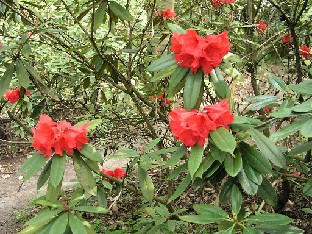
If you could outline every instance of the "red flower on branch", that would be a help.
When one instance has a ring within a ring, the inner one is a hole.
[[[34,148],[38,150],[46,157],[51,157],[54,149],[54,152],[62,157],[64,151],[71,155],[74,153],[74,149],[81,150],[83,145],[83,144],[87,143],[89,139],[86,137],[87,133],[87,127],[89,123],[87,123],[81,126],[73,126],[67,121],[54,122],[50,116],[46,115],[41,115],[37,124],[32,130],[34,134],[33,137],[33,144]]]
[[[124,179],[125,175],[126,177],[126,172],[122,170],[124,169],[120,168],[116,168],[113,172],[112,170],[107,170],[103,168],[102,171],[102,173],[108,176],[121,179]]]
[[[214,7],[218,7],[223,5],[226,4],[230,4],[235,2],[237,0],[211,0],[212,4]]]
[[[272,111],[271,110],[268,106],[265,106],[265,113],[268,114]]]
[[[300,47],[300,51],[304,59],[305,58],[310,58],[312,57],[312,53],[310,48],[305,45],[303,45]]]
[[[288,34],[282,37],[282,39],[283,43],[288,44],[293,40],[293,37],[289,34]]]
[[[161,22],[166,23],[166,20],[169,20],[176,21],[176,12],[171,10],[172,9],[167,9],[162,12],[160,11],[155,12],[156,19],[159,21],[163,21]]]
[[[228,36],[228,32],[226,31],[218,35],[207,35],[206,37],[202,37],[194,30],[187,30],[185,34],[173,33],[173,37],[171,39],[172,44],[170,47],[171,50],[176,53],[174,56],[175,60],[183,67],[190,68],[195,74],[200,67],[205,74],[209,74],[213,68],[218,66],[221,62],[223,58],[230,50],[230,48]]]
[[[158,95],[156,99],[153,95],[151,98],[151,99],[154,103],[156,100],[161,100],[161,104],[170,105],[171,103],[169,99],[168,98],[164,98],[163,95],[159,95],[159,97]]]
[[[19,100],[20,98],[20,88],[18,88],[14,90],[6,90],[5,93],[5,98],[12,104],[13,104]],[[25,95],[30,95],[30,91],[28,90],[26,90]]]
[[[257,29],[259,33],[263,33],[266,29],[267,28],[267,24],[265,24],[263,20],[260,20],[257,26]]]

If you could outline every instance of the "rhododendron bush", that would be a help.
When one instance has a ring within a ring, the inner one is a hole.
[[[311,196],[312,181],[310,177],[312,125],[311,111],[312,77],[310,21],[310,9],[306,1],[297,1],[297,6],[273,1],[244,2],[232,0],[190,1],[161,2],[139,1],[80,1],[51,1],[48,6],[46,2],[25,0],[20,2],[0,0],[0,15],[4,17],[3,35],[0,31],[0,79],[1,114],[12,120],[25,133],[34,153],[25,162],[19,171],[25,181],[38,173],[37,190],[41,189],[44,195],[33,202],[42,209],[35,217],[27,221],[21,233],[111,233],[116,226],[101,228],[112,223],[122,223],[121,233],[203,233],[208,230],[212,233],[301,233],[300,218],[311,213],[311,206],[298,209],[299,219],[289,212],[288,200]],[[68,170],[74,171],[75,185],[69,190],[62,185]],[[128,211],[116,212],[125,203]],[[110,220],[118,216],[121,220]],[[122,167],[117,162],[125,162]]]

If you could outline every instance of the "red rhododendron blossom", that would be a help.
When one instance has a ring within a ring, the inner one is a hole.
[[[6,90],[5,93],[5,98],[12,104],[18,101],[20,97],[20,88],[18,88],[14,90]],[[29,95],[30,93],[30,92],[28,89],[25,93],[25,95]]]
[[[235,2],[237,0],[211,0],[212,4],[214,7],[218,7],[223,5],[226,4],[230,4]]]
[[[299,177],[300,176],[300,172],[296,171],[292,174],[296,177]]]
[[[185,34],[179,34],[174,31],[173,36],[171,39],[172,44],[170,47],[171,50],[176,53],[174,56],[175,60],[183,67],[190,68],[195,74],[200,67],[205,74],[209,74],[215,66],[216,67],[221,63],[222,59],[230,50],[229,40],[227,36],[228,32],[226,31],[218,35],[207,35],[206,37],[202,37],[194,30],[187,30]]]
[[[56,154],[62,156],[64,151],[71,155],[74,153],[74,149],[81,150],[83,145],[83,144],[87,143],[89,139],[86,137],[87,133],[87,127],[89,123],[87,123],[81,126],[73,126],[67,121],[54,122],[50,116],[46,115],[41,115],[37,124],[32,130],[34,134],[33,137],[33,144],[34,148],[40,151],[46,157],[51,157],[53,153],[53,149]]]
[[[153,96],[152,95],[151,99],[154,103],[156,100],[162,100],[160,101],[167,105],[170,105],[171,103],[169,99],[168,98],[164,98],[163,95],[159,95],[158,97],[157,95],[157,99]]]
[[[169,19],[175,21],[176,19],[176,13],[170,9],[165,9],[167,10],[164,10],[162,15],[165,19]]]
[[[206,113],[201,113],[196,110],[189,111],[184,109],[177,109],[170,112],[169,117],[170,123],[169,125],[174,136],[179,140],[184,143],[185,146],[193,146],[196,144],[203,147],[209,135],[209,131],[217,129],[215,123],[209,119]]]
[[[121,179],[124,179],[125,175],[126,177],[126,172],[122,170],[124,169],[120,168],[116,168],[114,171],[108,170],[107,170],[103,168],[102,171],[102,173],[108,176]]]
[[[265,106],[265,113],[268,114],[272,111],[271,110],[268,106]]]
[[[265,24],[263,20],[260,20],[257,26],[257,29],[259,33],[263,33],[266,29],[267,28],[267,24]]]
[[[304,58],[308,58],[312,57],[312,53],[310,48],[305,45],[303,45],[300,47],[300,51],[303,57]]]
[[[207,111],[207,114],[210,119],[215,123],[216,127],[224,127],[228,129],[229,128],[228,126],[234,122],[234,116],[231,112],[228,103],[227,105],[228,101],[229,100],[225,99],[220,102],[216,104],[204,107],[204,110]]]
[[[282,37],[282,39],[283,43],[287,44],[293,40],[293,37],[289,34],[288,34]]]

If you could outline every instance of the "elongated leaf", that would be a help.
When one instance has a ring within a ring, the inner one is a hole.
[[[69,213],[69,225],[73,234],[87,234],[86,228],[85,227],[78,217],[75,215],[71,213]]]
[[[29,75],[25,67],[24,67],[23,63],[20,62],[20,60],[17,60],[16,63],[16,76],[21,86],[22,86],[26,89],[27,89],[30,83],[29,76]]]
[[[107,1],[101,1],[101,3],[99,5],[98,9],[95,11],[94,16],[94,20],[93,25],[94,23],[93,29],[95,32],[104,21],[106,14],[107,5]]]
[[[249,106],[248,109],[255,111],[255,110],[259,110],[264,107],[278,100],[278,97],[274,96],[262,95],[259,96],[251,97],[246,98],[246,101],[249,102],[256,102],[256,103]]]
[[[169,90],[171,90],[175,88],[189,72],[189,69],[187,68],[183,68],[185,67],[178,66],[171,76],[170,80],[169,81]]]
[[[80,153],[87,158],[88,158],[93,161],[100,162],[104,161],[103,160],[103,158],[101,154],[96,151],[95,147],[91,146],[93,145],[88,144],[84,144],[82,150],[80,150]]]
[[[168,98],[172,97],[180,91],[181,91],[182,88],[184,88],[186,79],[185,76],[181,81],[181,82],[176,85],[177,86],[170,88],[169,86],[168,91]]]
[[[299,228],[289,225],[285,225],[281,226],[281,225],[277,227],[273,225],[271,226],[256,226],[255,228],[265,233],[276,234],[302,234],[304,233],[303,230],[299,229]]]
[[[309,100],[302,103],[291,108],[291,109],[293,112],[306,113],[312,111],[312,99],[309,99]]]
[[[62,208],[62,203],[60,201],[56,201],[54,202],[42,199],[38,200],[37,199],[34,203],[38,205],[47,206],[54,208]]]
[[[251,227],[244,227],[243,234],[262,234],[262,232],[258,230]]]
[[[169,199],[168,198],[167,204],[171,203],[173,201],[181,195],[185,190],[191,182],[191,176],[189,175],[187,175],[181,182],[178,187],[177,187],[175,191]]]
[[[295,122],[287,125],[288,126],[283,127],[280,131],[272,133],[269,138],[271,141],[275,142],[280,141],[289,136],[295,133],[301,129],[307,121],[307,119],[302,119],[300,120]],[[312,121],[311,124],[312,126]]]
[[[168,176],[168,180],[171,180],[177,177],[188,168],[188,164],[186,163],[183,164],[179,166]]]
[[[57,215],[63,211],[62,209],[55,209],[57,210],[45,211],[40,213],[36,216],[25,223],[25,225],[31,225],[43,223],[47,221],[51,220],[57,216]]]
[[[224,161],[224,166],[226,171],[230,176],[234,177],[239,173],[242,168],[242,160],[240,152],[236,151],[238,152],[235,152],[235,155],[231,155],[227,154]]]
[[[176,64],[177,63],[174,58],[174,55],[172,54],[166,54],[168,55],[164,55],[157,60],[151,63],[147,68],[148,71],[153,71],[155,72],[171,66]]]
[[[186,147],[183,145],[182,145],[176,150],[178,151],[174,152],[172,156],[165,162],[165,166],[167,167],[171,167],[176,165],[179,160],[185,155],[186,151]]]
[[[147,201],[152,202],[152,201],[154,197],[154,185],[151,178],[145,170],[140,166],[138,166],[138,171],[139,183],[140,189],[143,195],[143,196]]]
[[[170,31],[172,32],[176,32],[180,34],[182,34],[186,33],[186,30],[179,26],[179,25],[171,23],[167,23],[167,25]]]
[[[0,97],[4,97],[3,96],[5,92],[5,90],[7,90],[9,88],[10,84],[11,81],[13,76],[14,70],[14,65],[12,62],[7,68],[2,77],[0,80]]]
[[[273,214],[268,213],[264,214],[259,214],[248,217],[248,221],[257,225],[262,226],[275,226],[286,225],[292,222],[293,220],[290,218],[286,216],[279,214]]]
[[[109,4],[110,9],[119,19],[127,21],[131,21],[133,20],[133,16],[129,13],[129,11],[118,3],[114,1],[110,1]]]
[[[244,169],[242,169],[238,175],[238,179],[242,187],[246,193],[250,195],[254,195],[256,194],[259,186],[254,183],[249,179],[244,171]]]
[[[90,169],[87,165],[82,159],[79,155],[74,155],[73,159],[74,163],[74,167],[76,174],[77,177],[81,185],[85,191],[92,195],[96,196],[96,183],[94,178]]]
[[[274,164],[279,167],[284,168],[286,167],[286,160],[282,152],[278,149],[276,145],[272,143],[269,139],[256,129],[253,129],[253,131],[252,136],[261,152],[262,152],[264,156]]]
[[[312,176],[307,182],[303,188],[303,193],[307,196],[312,196]]]
[[[144,151],[147,152],[151,150],[156,146],[157,146],[158,142],[159,144],[160,138],[155,138],[157,139],[154,139],[147,144],[144,148]]]
[[[270,205],[275,205],[277,201],[277,196],[276,192],[269,181],[265,178],[263,178],[262,184],[258,187],[258,191],[257,193],[259,196],[261,198],[267,203]]]
[[[267,158],[256,149],[248,144],[241,142],[239,145],[240,152],[242,153],[244,159],[254,168],[260,172],[264,174],[271,174],[273,173],[271,164],[270,163]]]
[[[37,234],[41,233],[41,231],[43,228],[44,230],[46,226],[49,225],[49,219],[48,221],[41,223],[33,225],[30,225],[28,226],[24,229],[17,234]],[[43,233],[45,234],[47,232]]]
[[[211,168],[211,167],[215,161],[215,159],[209,155],[201,162],[201,163],[199,167],[194,176],[195,177],[203,178],[202,177],[202,176],[207,170]],[[211,175],[207,175],[208,177]]]
[[[57,201],[61,193],[61,187],[62,183],[58,183],[60,184],[55,188],[51,185],[51,181],[49,180],[47,189],[46,194],[46,200],[50,201],[55,202]]]
[[[212,70],[212,71],[210,74],[211,80],[213,85],[215,89],[216,94],[222,99],[229,98],[230,98],[231,93],[227,83],[225,82],[221,72],[220,71],[220,70],[216,68],[217,69]]]
[[[232,208],[232,212],[236,215],[238,214],[242,206],[242,195],[239,189],[235,184],[232,188],[231,193]]]
[[[221,208],[214,205],[208,204],[194,204],[193,207],[196,212],[202,215],[206,215],[208,217],[212,217],[220,219],[225,219],[229,217],[227,213],[222,209]]]
[[[228,130],[223,127],[220,127],[216,129],[218,130],[212,131],[210,131],[210,137],[214,144],[222,151],[227,152],[232,154],[234,151],[236,146],[236,142],[234,136]]]
[[[107,208],[107,200],[105,190],[103,187],[99,186],[97,188],[97,198],[100,206],[106,208]]]
[[[312,80],[305,80],[300,83],[298,84],[291,84],[290,83],[289,88],[299,94],[312,95]]]
[[[204,148],[205,147],[196,145],[192,148],[188,162],[188,167],[190,174],[191,178],[193,178],[193,177],[200,165],[201,164],[203,155]]]
[[[205,215],[186,215],[184,216],[179,216],[179,220],[180,218],[181,220],[193,223],[202,224],[208,224],[223,220],[225,219],[221,218],[212,216],[214,215],[209,216]]]
[[[312,137],[312,119],[311,119],[307,121],[301,126],[300,132],[303,136],[307,138]]]
[[[221,163],[223,162],[227,154],[225,153],[227,152],[222,151],[214,145],[212,144],[208,147],[210,147],[210,152],[212,157],[217,160]]]
[[[250,166],[248,162],[244,160],[243,165],[244,170],[248,178],[253,182],[258,185],[262,185],[261,184],[263,180],[262,174],[252,167]]]
[[[51,167],[50,178],[51,185],[56,188],[60,183],[62,181],[65,170],[66,162],[66,155],[62,156],[56,155],[54,155],[52,159],[52,163]]]
[[[278,77],[273,76],[269,76],[268,80],[272,85],[273,87],[279,91],[284,92],[288,91],[287,90],[287,88],[286,84],[283,79],[282,79]]]
[[[179,65],[175,64],[174,65],[167,67],[163,69],[159,72],[154,74],[155,75],[151,78],[151,82],[155,82],[167,77],[168,77],[175,71],[178,66]]]
[[[27,180],[33,176],[45,165],[48,158],[46,158],[38,152],[37,152],[23,164],[19,172],[21,173],[27,171],[25,177],[24,175],[24,180]]]
[[[203,80],[203,74],[201,70],[200,70],[195,74],[191,71],[187,74],[185,84],[184,90],[183,94],[184,106],[186,109],[190,110],[194,107],[201,96],[200,95],[201,92],[200,92]]]
[[[233,177],[229,177],[222,187],[220,193],[219,197],[221,202],[223,203],[227,202],[230,198],[231,196],[231,192],[232,188],[235,184],[235,179]]]
[[[59,234],[65,233],[66,228],[68,224],[68,217],[69,217],[67,212],[61,215],[56,219],[51,227],[51,229],[49,233],[50,234],[60,233]]]
[[[94,213],[99,213],[104,214],[108,212],[108,210],[102,207],[88,206],[78,206],[80,207],[75,207],[72,209],[79,211]]]

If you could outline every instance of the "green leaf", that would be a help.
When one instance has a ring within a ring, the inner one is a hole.
[[[29,44],[24,44],[24,45],[21,51],[22,55],[23,55],[27,58],[29,58],[29,57],[31,54],[32,53],[31,48]]]
[[[224,161],[227,154],[226,152],[222,151],[214,145],[212,144],[210,144],[210,152],[212,157],[217,160],[221,163]]]
[[[62,181],[65,170],[66,162],[66,155],[62,156],[57,155],[55,154],[52,159],[52,163],[51,167],[50,178],[51,185],[56,188],[60,183]]]
[[[88,144],[84,144],[82,150],[79,151],[81,154],[87,158],[88,158],[93,161],[99,162],[103,162],[103,158],[101,154],[96,151],[95,147],[91,146],[93,145]]]
[[[306,213],[308,214],[312,214],[312,209],[308,208],[302,208],[301,210]]]
[[[156,73],[154,75],[151,79],[150,81],[153,82],[155,82],[167,77],[168,77],[175,71],[178,66],[179,65],[175,64],[174,65],[167,67]]]
[[[303,193],[307,196],[312,196],[312,177],[311,177],[304,186],[303,189]]]
[[[154,197],[154,189],[155,191],[154,185],[151,178],[145,170],[140,166],[138,166],[138,170],[139,184],[140,189],[143,195],[143,196],[147,201],[152,202]]]
[[[131,21],[133,20],[133,16],[129,13],[129,11],[118,3],[114,1],[110,1],[109,4],[110,10],[114,13],[112,14],[116,15],[119,19],[127,21]]]
[[[242,159],[241,155],[239,151],[238,151],[233,155],[227,154],[225,158],[224,163],[225,170],[230,176],[234,177],[239,173],[242,168]]]
[[[202,146],[195,145],[192,149],[190,153],[190,156],[188,160],[188,167],[190,174],[191,178],[193,178],[193,177],[200,165],[201,164],[203,155],[204,147]]]
[[[67,229],[68,221],[68,216],[69,218],[68,214],[69,215],[66,211],[66,213],[64,213],[60,216],[54,221],[50,231],[49,234],[54,234],[56,233],[61,234],[65,233],[66,227]]]
[[[147,68],[148,71],[152,71],[155,72],[171,66],[176,64],[177,63],[174,58],[174,55],[172,54],[166,54],[168,55],[164,55],[157,60],[151,63]]]
[[[222,187],[219,195],[220,201],[220,202],[224,203],[228,201],[229,200],[231,196],[231,192],[232,188],[235,184],[235,179],[232,177],[228,177],[227,181],[224,183]]]
[[[178,66],[171,76],[171,77],[169,81],[169,88],[167,89],[171,90],[175,88],[183,79],[189,72],[189,68],[185,68],[180,66]]]
[[[85,162],[92,171],[98,174],[100,173],[99,164],[97,161],[94,161],[87,158],[84,159]]]
[[[29,75],[26,69],[23,64],[20,60],[17,60],[16,63],[16,76],[21,86],[22,86],[26,89],[27,89],[30,83],[29,76]]]
[[[83,224],[80,220],[75,214],[69,213],[69,225],[73,234],[87,234],[87,232],[84,225]]]
[[[103,187],[99,186],[97,188],[97,198],[100,206],[106,208],[107,206],[107,200],[105,190]]]
[[[193,207],[195,211],[201,215],[205,215],[205,216],[220,220],[226,219],[229,217],[227,213],[222,209],[221,208],[214,205],[208,204],[194,204]]]
[[[170,203],[180,196],[185,190],[191,182],[191,177],[190,175],[186,175],[184,179],[181,182],[172,195],[168,200],[167,203],[168,204]]]
[[[186,32],[186,30],[179,26],[179,25],[171,23],[167,23],[167,25],[170,31],[172,32],[176,32],[180,34],[185,34]]]
[[[263,180],[262,174],[255,169],[249,165],[249,163],[245,160],[244,159],[243,166],[244,170],[248,178],[253,182],[258,185],[262,185],[261,184]]]
[[[75,126],[79,126],[83,125],[87,123],[89,123],[87,127],[88,132],[95,130],[98,126],[102,124],[103,120],[102,122],[102,119],[94,119],[90,121],[89,120],[85,120],[81,121],[76,124],[75,125]]]
[[[276,192],[269,181],[265,178],[264,177],[262,183],[258,188],[257,194],[259,195],[260,199],[261,198],[268,204],[272,206],[276,204],[277,200],[277,196]]]
[[[242,195],[239,189],[235,184],[232,188],[231,193],[232,210],[232,212],[236,215],[238,214],[242,206]]]
[[[291,84],[290,83],[289,88],[299,94],[310,95],[312,95],[312,80],[305,80],[300,83],[298,84]]]
[[[211,80],[214,87],[216,93],[221,99],[230,98],[231,94],[230,90],[227,83],[225,82],[221,73],[219,69],[217,73],[215,68],[210,74]]]
[[[252,227],[244,227],[243,234],[261,234],[263,233],[258,230]]]
[[[269,76],[268,81],[271,83],[273,87],[279,91],[283,92],[283,93],[287,91],[287,86],[283,79],[282,79],[278,77],[273,76]]]
[[[77,177],[81,185],[85,191],[92,195],[96,196],[96,188],[97,188],[95,180],[90,169],[84,161],[80,156],[76,154],[73,158],[74,163],[74,167],[76,174]]]
[[[236,146],[236,142],[234,137],[231,132],[223,127],[220,127],[216,129],[218,130],[212,131],[210,131],[210,137],[214,144],[215,145],[222,151],[227,152],[232,154],[234,151]]]
[[[184,106],[186,109],[190,110],[195,107],[196,104],[199,99],[203,97],[200,96],[200,92],[203,81],[203,74],[201,70],[200,70],[195,74],[191,71],[187,74],[185,84],[184,90],[183,94]]]
[[[279,167],[284,168],[286,167],[286,160],[283,154],[276,145],[272,143],[269,139],[256,129],[253,129],[253,131],[252,136],[261,152],[262,152],[264,156],[274,164]]]
[[[290,225],[287,225],[283,226],[277,226],[279,227],[273,226],[260,226],[254,227],[261,231],[266,233],[275,234],[303,234],[303,230],[302,230],[298,228]]]
[[[57,215],[63,211],[62,209],[55,209],[57,210],[45,211],[44,209],[44,211],[40,213],[36,216],[25,223],[25,225],[31,225],[43,223],[47,221],[51,220],[57,216]]]
[[[42,231],[41,230],[45,229],[46,226],[49,226],[49,221],[44,222],[39,224],[31,225],[27,227],[18,233],[19,234],[38,234]]]
[[[76,207],[73,207],[74,210],[86,212],[95,213],[99,213],[103,214],[108,213],[108,210],[107,209],[102,207],[88,206],[80,206]]]
[[[15,68],[14,70],[14,65],[12,62],[7,68],[2,77],[0,80],[0,97],[4,97],[3,96],[5,92],[5,90],[7,90],[9,88],[11,80],[12,80],[13,75]]]
[[[177,177],[188,168],[188,164],[186,163],[183,164],[179,166],[168,176],[168,180],[171,180]]]
[[[156,146],[157,146],[158,142],[159,144],[160,138],[158,138],[151,140],[144,148],[144,152],[147,152],[151,150]]]
[[[254,183],[249,179],[244,171],[244,169],[242,169],[238,175],[238,179],[242,187],[246,193],[250,195],[254,195],[256,194],[259,186]]]
[[[280,131],[272,133],[269,138],[271,141],[275,142],[280,141],[289,136],[295,133],[301,129],[302,129],[305,124],[303,123],[307,123],[307,119],[300,119],[300,120],[287,125],[288,126],[282,127]],[[309,130],[309,126],[307,126],[308,128]],[[312,126],[312,123],[310,123],[311,124]]]
[[[275,214],[268,213],[264,214],[259,214],[251,216],[247,218],[247,221],[260,226],[275,226],[286,225],[292,222],[293,220],[290,218],[286,216],[279,214]]]
[[[222,219],[213,217],[213,214],[212,216],[200,215],[187,215],[183,216],[179,216],[179,220],[180,219],[184,221],[193,223],[202,224],[208,224],[213,223],[219,221],[224,219]]]
[[[303,136],[307,138],[312,137],[312,119],[311,119],[307,121],[301,126],[300,132]]]
[[[177,86],[170,88],[169,86],[168,91],[168,98],[173,97],[180,91],[181,91],[182,88],[184,88],[186,79],[185,80],[185,76],[181,81],[181,82],[177,84]]]
[[[202,176],[207,170],[211,168],[211,167],[215,161],[215,159],[209,155],[208,156],[204,158],[194,176],[195,178],[197,177],[202,178]],[[208,177],[212,175],[206,175]],[[215,172],[210,172],[213,173]]]
[[[107,1],[102,1],[99,5],[98,9],[95,11],[94,16],[93,28],[94,32],[95,32],[104,21],[106,14],[107,5]]]
[[[45,157],[38,152],[37,152],[23,164],[19,172],[20,173],[26,172],[26,175],[24,176],[24,180],[27,180],[33,176],[45,165],[48,158]]]
[[[241,142],[239,145],[239,149],[243,156],[243,157],[249,164],[251,166],[260,172],[264,174],[271,174],[273,173],[271,165],[267,158],[256,149],[248,144],[244,142]]]
[[[165,163],[166,168],[167,167],[171,167],[175,166],[180,159],[185,155],[186,151],[186,147],[183,145],[181,145]]]
[[[46,194],[46,200],[54,202],[57,201],[61,193],[61,185],[63,184],[59,183],[59,185],[55,188],[51,185],[51,181],[49,180],[47,189]]]
[[[54,208],[62,208],[62,205],[60,201],[56,201],[54,202],[48,200],[40,199],[41,200],[37,200],[33,203],[37,205],[48,206]]]
[[[306,113],[312,111],[312,99],[309,99],[309,100],[302,103],[291,108],[292,111],[302,113]]]
[[[256,103],[249,106],[248,109],[251,110],[256,111],[254,110],[259,110],[264,107],[278,100],[278,97],[274,96],[262,95],[259,96],[251,97],[246,98],[246,101],[249,102],[256,102]]]

